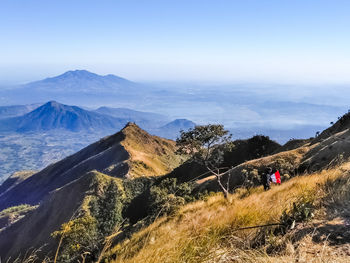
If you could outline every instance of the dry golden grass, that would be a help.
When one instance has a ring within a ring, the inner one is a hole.
[[[327,195],[325,187],[339,178],[347,176],[350,169],[350,162],[339,168],[294,178],[278,186],[274,186],[270,191],[264,192],[261,186],[246,193],[244,189],[231,196],[232,202],[227,202],[220,193],[211,197],[206,201],[200,201],[189,204],[182,208],[179,213],[171,218],[161,218],[145,229],[133,235],[131,239],[113,248],[109,253],[117,255],[116,263],[123,262],[163,263],[170,262],[298,262],[337,262],[349,262],[344,261],[346,257],[338,253],[327,252],[329,248],[326,244],[322,244],[323,250],[322,254],[314,254],[310,257],[305,257],[302,244],[299,250],[295,250],[292,244],[288,244],[288,240],[278,240],[272,236],[270,241],[278,246],[278,242],[284,242],[284,250],[283,254],[268,255],[262,246],[257,249],[251,249],[253,240],[257,236],[259,229],[254,229],[239,231],[235,231],[237,228],[279,222],[283,211],[288,210],[293,203],[301,199],[313,202],[317,202]],[[307,234],[301,242],[306,247],[313,245]]]
[[[178,166],[183,160],[183,158],[175,154],[176,148],[176,142],[155,136],[153,136],[144,131],[134,124],[130,124],[122,130],[126,137],[121,143],[130,155],[129,165],[131,170],[128,172],[132,177],[147,176],[164,175],[168,173]]]

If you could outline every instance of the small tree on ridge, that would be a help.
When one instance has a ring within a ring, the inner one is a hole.
[[[223,125],[218,125],[208,124],[210,125],[194,126],[196,127],[185,132],[186,131],[181,131],[180,137],[176,141],[178,148],[178,153],[183,154],[190,155],[194,161],[206,167],[209,172],[216,177],[217,181],[223,192],[226,199],[228,197],[229,189],[229,177],[227,180],[227,184],[225,187],[222,181],[222,177],[230,171],[221,172],[222,168],[221,166],[224,161],[224,153],[232,149],[233,148],[233,144],[231,140],[231,136],[227,130],[225,130]]]

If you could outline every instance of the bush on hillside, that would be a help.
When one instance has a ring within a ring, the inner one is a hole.
[[[92,196],[87,210],[81,211],[78,217],[63,224],[60,230],[53,233],[52,236],[58,238],[62,241],[62,247],[59,254],[60,256],[59,260],[63,262],[74,262],[84,253],[88,259],[95,260],[98,258],[106,237],[114,232],[120,225],[123,221],[122,213],[123,207],[123,198],[122,193],[115,182],[112,180],[102,187],[100,184],[96,183],[94,187],[96,195]]]
[[[58,247],[59,257],[59,262],[71,262],[75,261],[79,258],[82,253],[88,253],[90,258],[94,258],[94,255],[99,248],[99,237],[96,219],[89,215],[87,215],[82,217],[74,219],[62,225],[60,230],[52,233],[52,237],[58,238],[62,243],[61,247]]]
[[[190,183],[185,183],[177,184],[177,178],[168,178],[163,180],[160,184],[152,186],[150,189],[149,200],[148,199],[150,216],[153,218],[163,215],[170,215],[174,213],[178,208],[186,203],[194,200],[194,196],[191,194],[194,188],[194,185]]]
[[[123,205],[122,201],[122,197],[118,190],[118,188],[114,181],[111,181],[106,187],[101,196],[97,199],[93,199],[90,203],[90,210],[92,215],[96,220],[98,233],[103,237],[111,234],[115,228],[116,224],[121,224],[123,220],[122,213]]]

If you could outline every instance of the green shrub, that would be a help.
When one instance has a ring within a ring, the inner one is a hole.
[[[124,199],[122,189],[119,189],[117,183],[113,180],[112,180],[103,185],[97,183],[94,188],[96,192],[91,197],[87,210],[81,211],[79,217],[72,220],[62,225],[61,230],[57,231],[52,234],[53,237],[58,238],[62,241],[62,247],[59,254],[59,260],[63,262],[73,262],[80,258],[83,253],[85,253],[88,261],[93,261],[98,258],[106,237],[113,233],[120,225],[124,220],[122,216],[123,204]]]
[[[280,220],[282,225],[284,229],[293,228],[294,228],[295,223],[302,222],[309,220],[313,215],[314,205],[314,200],[313,200],[306,195],[301,198],[292,204],[292,208],[288,210],[284,210],[283,212]]]
[[[87,215],[82,217],[75,219],[63,224],[60,230],[53,233],[52,234],[53,237],[58,238],[62,241],[62,247],[59,247],[59,261],[64,262],[72,262],[76,261],[81,254],[85,252],[89,253],[90,257],[94,258],[94,255],[100,246],[98,242],[99,238],[96,219],[91,216]]]
[[[123,200],[122,194],[118,191],[118,187],[114,181],[110,181],[103,191],[102,195],[95,199],[90,202],[90,209],[92,216],[96,219],[97,223],[98,234],[102,237],[109,235],[114,231],[116,225],[121,224],[123,220],[122,213],[123,208],[123,204],[122,200]]]
[[[163,180],[162,180],[160,184],[152,186],[150,189],[149,200],[149,210],[151,217],[156,217],[162,215],[167,215],[172,214],[178,210],[178,208],[186,203],[194,200],[192,193],[194,185],[190,183],[177,184],[177,178],[168,178]]]

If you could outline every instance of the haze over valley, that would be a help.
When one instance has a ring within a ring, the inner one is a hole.
[[[205,85],[182,83],[144,84],[135,82],[113,75],[102,76],[85,70],[66,71],[61,75],[17,86],[10,86],[0,91],[1,104],[5,105],[0,107],[0,166],[1,170],[0,181],[19,170],[38,170],[75,152],[94,141],[118,131],[128,122],[135,122],[150,133],[171,139],[176,139],[180,130],[186,130],[196,124],[223,123],[231,132],[234,139],[245,139],[257,134],[264,134],[282,144],[293,138],[308,138],[328,127],[330,122],[347,111],[347,106],[327,104],[318,104],[316,100],[323,96],[321,91],[315,98],[316,103],[306,102],[297,98],[296,93],[280,94],[274,92],[274,88],[264,87],[263,91],[257,85]]]

